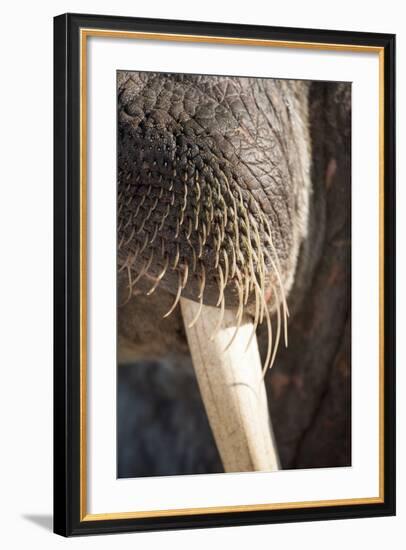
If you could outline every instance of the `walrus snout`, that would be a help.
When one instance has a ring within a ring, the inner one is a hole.
[[[151,73],[131,74],[119,86],[118,119],[118,268],[128,273],[129,294],[136,286],[150,296],[160,285],[175,297],[167,316],[173,311],[182,296],[205,305],[235,310],[238,323],[246,311],[255,318],[255,326],[276,312],[279,320],[282,305],[286,322],[286,292],[294,271],[299,242],[296,210],[301,199],[302,170],[295,171],[291,160],[295,134],[306,131],[306,126],[290,119],[285,97],[295,102],[295,95],[284,82],[261,79],[184,76]],[[284,132],[280,133],[281,117],[286,117]],[[292,131],[291,139],[286,141],[286,127]],[[269,106],[271,102],[279,108],[277,115]],[[265,115],[264,101],[268,107]]]

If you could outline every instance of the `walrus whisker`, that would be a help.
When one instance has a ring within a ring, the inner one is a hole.
[[[255,281],[254,289],[255,299],[255,314],[254,318],[253,329],[249,338],[246,346],[245,351],[247,351],[256,332],[258,325],[260,314],[260,304],[259,297],[262,293],[262,292],[257,282]]]
[[[249,222],[247,218],[246,219],[247,224],[246,227],[247,232],[246,241],[246,246],[248,254],[248,260],[251,272],[251,277],[254,278],[255,276],[255,270],[253,260],[253,250],[251,242],[250,231]]]
[[[231,271],[230,278],[233,279],[236,273],[237,268],[236,261],[236,255],[235,250],[231,237],[229,237],[230,249],[232,254],[232,258]]]
[[[153,235],[150,241],[150,245],[151,243],[152,245],[155,240],[157,236],[158,232],[158,225],[159,224],[155,223],[155,226]]]
[[[160,197],[156,197],[154,202],[152,206],[150,208],[146,217],[146,220],[149,220],[152,214],[155,211],[159,198]]]
[[[189,240],[189,244],[192,252],[192,272],[194,273],[196,269],[196,265],[197,261],[196,254],[194,247],[190,241]]]
[[[278,282],[278,286],[281,292],[283,306],[284,326],[284,335],[285,347],[288,347],[288,338],[287,323],[288,311],[286,301],[286,299],[280,274],[278,270],[270,253],[265,249],[265,252],[271,262],[273,267],[273,271],[276,275]]]
[[[143,205],[146,199],[146,197],[147,196],[143,195],[139,203],[136,208],[135,212],[134,213],[134,218],[136,218],[139,212],[139,211]]]
[[[244,249],[246,251],[248,258],[248,264],[251,274],[251,276],[254,276],[255,271],[254,269],[254,265],[252,261],[252,254],[251,243],[245,235],[244,235],[243,239]],[[243,223],[242,221],[241,219],[241,223]]]
[[[187,204],[187,200],[188,190],[186,182],[184,184],[184,200],[183,204],[181,208],[181,212],[184,213],[186,209]]]
[[[199,222],[200,208],[200,203],[198,203],[196,207],[195,214],[195,223],[194,228],[197,232],[199,226]]]
[[[224,281],[224,277],[223,272],[220,265],[218,265],[218,271],[220,279],[219,286],[219,296],[216,305],[217,308],[219,306],[224,297],[224,285],[225,287]]]
[[[273,365],[276,357],[276,353],[279,346],[281,327],[281,318],[280,305],[281,303],[279,299],[279,296],[277,296],[277,306],[276,310],[277,316],[277,328],[273,352],[272,357],[270,361],[269,368],[272,368]],[[272,287],[273,292],[277,295],[276,289],[275,287]]]
[[[176,296],[174,301],[171,307],[166,314],[163,315],[163,318],[166,318],[173,312],[177,305],[180,299],[181,295],[182,288],[181,283],[181,275],[179,270],[178,275],[178,287]]]
[[[192,219],[190,217],[189,220],[189,225],[188,230],[186,234],[186,239],[189,240],[192,232],[193,227],[192,223]]]
[[[200,236],[200,232],[198,235],[198,241],[199,247],[198,258],[200,259],[202,257],[203,249],[204,243],[203,245],[201,234]]]
[[[212,200],[210,203],[210,225],[213,221],[214,217],[214,206]]]
[[[139,252],[141,254],[143,253],[147,246],[149,238],[149,234],[146,230],[145,235],[144,242]]]
[[[269,311],[267,307],[265,307],[265,315],[267,324],[268,334],[268,340],[267,353],[262,372],[262,376],[264,377],[268,369],[269,362],[271,357],[273,341],[272,326]]]
[[[258,253],[259,259],[258,257],[259,264],[260,286],[264,291],[265,287],[265,273],[266,269],[265,266],[264,255],[262,249],[258,228],[256,220],[253,220],[254,236],[256,242]],[[263,320],[263,301],[261,307],[260,324]]]
[[[130,269],[127,265],[127,271],[128,283],[128,287],[127,285],[128,291],[129,291],[126,299],[122,303],[118,304],[118,307],[121,308],[125,306],[130,300],[133,294],[132,287],[131,276],[131,272],[128,270]]]
[[[182,226],[184,222],[185,215],[185,211],[187,210],[182,210],[181,208],[179,222],[179,226]]]
[[[207,232],[205,223],[203,221],[202,226],[202,230],[203,236],[201,238],[202,244],[205,245],[207,237]],[[200,237],[200,234],[199,235]]]
[[[117,246],[117,249],[120,250],[122,248],[124,240],[124,235],[123,235],[120,240]]]
[[[223,240],[222,236],[221,227],[219,224],[216,224],[217,237],[216,242],[217,240],[216,255],[216,263],[218,264],[219,259],[219,255],[221,246]]]
[[[243,296],[243,292],[241,284],[238,282],[236,283],[237,289],[237,291],[239,295],[239,306],[237,311],[236,316],[237,323],[233,334],[230,340],[224,349],[224,352],[226,352],[232,344],[238,332],[241,325],[242,318],[243,312],[243,301],[242,303]]]
[[[160,282],[164,276],[167,270],[169,262],[169,259],[167,255],[164,266],[160,274],[158,275],[154,284],[151,288],[146,294],[148,296],[152,294],[156,289]]]
[[[245,279],[245,293],[244,306],[246,306],[248,302],[250,291],[250,279],[248,275],[247,274],[247,269],[245,266],[245,273],[244,271]]]
[[[187,283],[188,275],[189,271],[189,267],[187,262],[186,262],[182,265],[184,265],[184,272],[182,281],[181,285],[182,289],[184,289]]]
[[[198,177],[196,177],[195,182],[196,188],[197,186],[197,191],[198,191],[196,196],[196,200],[199,201],[201,196],[201,189],[199,184]]]
[[[289,310],[287,304],[285,295],[280,275],[281,271],[280,261],[278,256],[273,242],[271,230],[269,222],[265,217],[264,220],[268,230],[265,234],[269,243],[275,258],[274,268],[279,280],[279,283],[283,293],[282,298],[283,298],[284,306],[286,309],[286,314],[289,318]],[[273,259],[265,247],[265,251],[268,252],[268,256],[273,263]]]
[[[151,249],[150,255],[148,261],[144,262],[143,266],[138,274],[132,283],[133,287],[148,270],[151,265],[154,255],[154,249]]]
[[[218,249],[217,244],[217,240],[216,235],[213,234],[213,240],[214,246],[216,253],[216,258],[215,262],[214,267],[217,268],[218,262],[218,256],[217,251]]]
[[[225,267],[224,276],[224,285],[227,286],[227,283],[229,275],[229,262],[227,253],[225,249],[223,249],[224,267]]]
[[[118,273],[120,273],[126,269],[128,268],[129,264],[130,254],[125,261],[118,269]]]
[[[180,244],[176,243],[176,252],[174,262],[172,266],[172,269],[175,270],[178,264],[179,258],[180,256],[180,252],[179,245]]]
[[[144,226],[146,222],[147,221],[148,221],[146,217],[144,217],[144,219],[142,221],[140,226],[136,232],[138,234],[139,234],[144,230]]]
[[[170,205],[168,202],[167,207],[167,209],[165,213],[164,213],[159,227],[159,231],[161,231],[164,225],[165,221],[169,214],[170,210]]]
[[[140,251],[140,246],[138,242],[137,245],[137,246],[131,260],[130,267],[133,267],[138,257],[138,255]]]
[[[192,328],[198,320],[200,316],[202,310],[203,304],[203,295],[201,295],[199,301],[199,307],[197,312],[195,316],[192,320],[188,326],[188,328]]]

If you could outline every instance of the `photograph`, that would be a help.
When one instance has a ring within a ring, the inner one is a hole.
[[[396,436],[406,422],[406,400],[402,400],[402,340],[403,282],[406,273],[401,234],[406,232],[406,216],[402,216],[403,148],[397,112],[406,88],[406,41],[399,1],[390,0],[380,9],[345,0],[327,6],[322,0],[279,2],[219,2],[102,0],[17,2],[3,5],[1,115],[4,142],[2,162],[2,313],[1,472],[2,548],[67,550],[65,538],[86,549],[215,550],[269,546],[278,550],[397,549],[406,535],[405,440]]]
[[[394,350],[395,182],[394,167],[395,35],[382,33],[173,20],[104,15],[62,14],[54,19],[54,264],[55,268],[54,329],[54,531],[62,536],[383,516],[395,514],[395,357]]]
[[[117,474],[118,478],[351,466],[351,83],[194,74],[179,74],[117,70]]]

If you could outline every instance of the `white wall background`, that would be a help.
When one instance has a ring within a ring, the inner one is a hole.
[[[405,430],[406,408],[402,393],[406,390],[405,353],[401,348],[398,354],[398,517],[389,518],[142,534],[118,535],[66,540],[51,534],[52,491],[52,17],[65,11],[224,22],[398,33],[398,126],[405,122],[406,75],[405,70],[406,36],[400,3],[394,0],[359,2],[344,0],[335,3],[318,0],[292,0],[279,4],[259,0],[224,2],[209,0],[200,3],[187,0],[136,3],[122,0],[77,1],[43,0],[39,2],[9,1],[2,6],[0,112],[1,159],[0,164],[0,254],[1,260],[0,281],[0,420],[0,538],[2,547],[12,549],[27,546],[45,549],[64,546],[95,548],[136,547],[179,549],[230,546],[245,548],[257,544],[278,548],[336,549],[366,547],[372,550],[390,545],[400,549],[406,533],[406,477],[402,466],[406,460]],[[406,206],[406,191],[400,182],[405,180],[406,170],[399,153],[398,171],[398,281],[406,279],[406,258],[402,254],[402,236],[406,234],[406,216],[400,215]],[[404,287],[398,286],[398,312],[406,308]],[[401,127],[397,144],[400,153],[406,146],[405,133]],[[404,333],[403,315],[398,314],[398,337],[400,342]]]

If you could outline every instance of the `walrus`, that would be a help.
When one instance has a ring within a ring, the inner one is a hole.
[[[117,181],[118,362],[127,366],[118,369],[118,477],[221,472],[222,465],[210,431],[195,380],[179,304],[181,297],[218,309],[219,324],[226,310],[235,311],[237,336],[242,314],[251,316],[263,361],[270,410],[282,468],[347,467],[351,462],[350,336],[351,170],[351,84],[344,83],[219,76],[118,71],[117,78]]]

